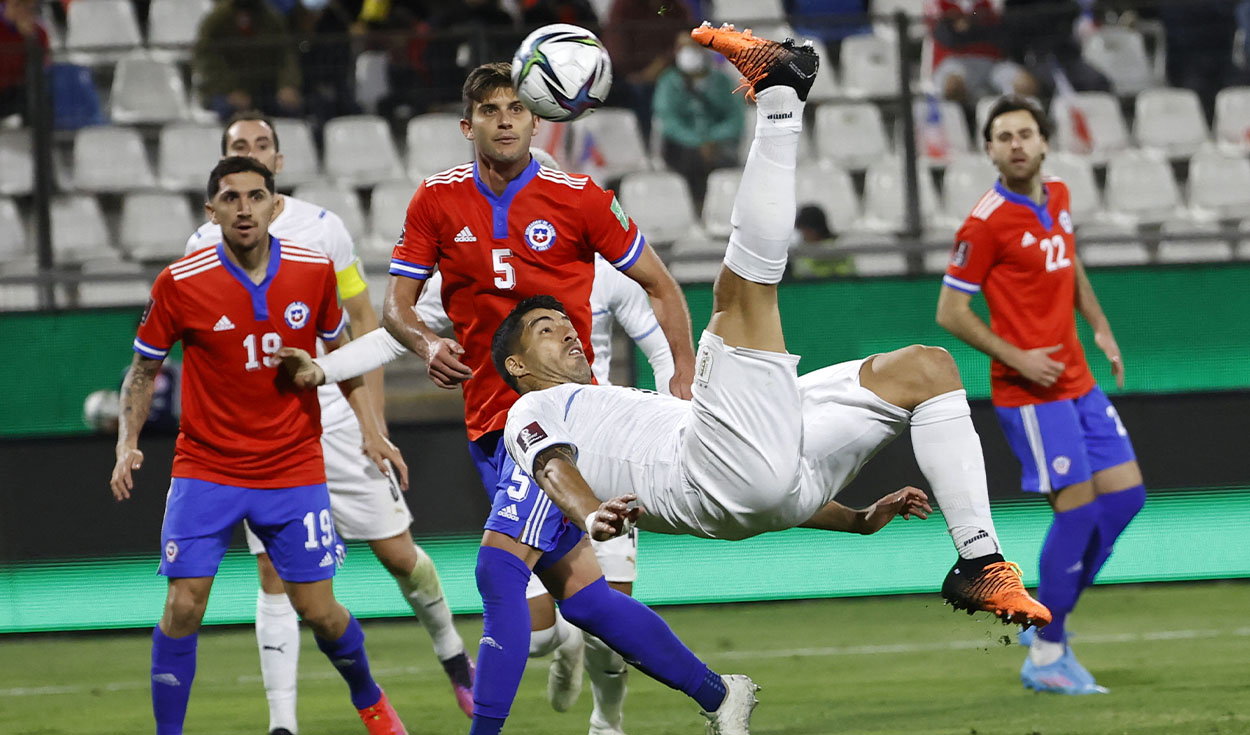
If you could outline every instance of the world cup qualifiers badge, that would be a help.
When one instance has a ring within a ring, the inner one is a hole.
[[[307,323],[310,312],[309,308],[303,301],[297,301],[289,304],[284,311],[284,318],[286,323],[293,329],[301,329]]]
[[[536,252],[546,251],[553,246],[556,240],[556,231],[554,225],[545,220],[539,219],[531,222],[526,228],[524,236],[529,247]]]

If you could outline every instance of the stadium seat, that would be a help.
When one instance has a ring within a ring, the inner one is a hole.
[[[18,209],[13,200],[8,198],[0,198],[0,263],[12,262],[24,258],[31,252],[27,242],[27,234]]]
[[[406,144],[408,156],[408,177],[418,182],[426,177],[474,160],[473,146],[465,138],[459,127],[460,114],[456,113],[428,113],[412,118],[408,123],[406,133]]]
[[[855,35],[843,40],[840,52],[840,63],[843,89],[848,96],[876,98],[897,96],[899,88],[898,52],[897,43],[877,35]]]
[[[1075,122],[1071,114],[1065,114],[1062,103],[1057,99],[1052,103],[1050,114],[1054,121],[1056,141],[1052,141],[1052,149],[1090,156],[1095,163],[1104,163],[1112,153],[1130,148],[1129,137],[1119,102],[1113,95],[1103,92],[1081,92],[1074,95],[1073,103],[1083,115],[1089,134],[1089,144],[1085,143],[1076,132]]]
[[[1245,156],[1228,152],[1221,149],[1210,148],[1199,151],[1190,161],[1187,182],[1190,206],[1196,211],[1212,218],[1242,218],[1250,216],[1250,161]]]
[[[934,110],[929,100],[919,99],[913,101],[913,111],[917,140],[917,152],[932,161],[946,162],[964,154],[972,152],[970,136],[965,115],[960,105],[952,101],[940,101],[936,103],[937,121],[928,121]],[[932,141],[928,135],[936,136]],[[925,132],[931,128],[932,133]]]
[[[947,217],[954,221],[962,222],[967,218],[976,204],[995,183],[998,173],[985,155],[966,155],[955,159],[946,166],[943,183],[943,211]]]
[[[901,232],[906,226],[905,180],[901,160],[893,155],[873,162],[866,172],[864,199],[864,214],[861,227],[870,231]],[[929,169],[920,162],[918,173],[922,224],[932,224],[938,211],[936,192]]]
[[[77,298],[76,305],[81,308],[107,307],[133,305],[137,306],[145,304],[149,296],[150,280],[141,265],[134,263],[120,262],[87,263],[82,267],[83,276],[112,276],[107,280],[95,280],[85,279],[76,286]],[[180,251],[175,257],[182,256]]]
[[[1160,88],[1142,91],[1135,99],[1134,135],[1140,147],[1158,151],[1170,157],[1190,156],[1210,140],[1204,115],[1198,95],[1190,89]]]
[[[1250,150],[1250,87],[1243,86],[1223,88],[1216,96],[1214,128],[1217,142],[1236,146],[1244,150]]]
[[[1082,264],[1092,267],[1111,266],[1142,265],[1150,263],[1150,253],[1145,244],[1137,239],[1138,233],[1136,226],[1123,222],[1102,219],[1097,221],[1079,225],[1077,229],[1077,248]],[[1086,242],[1091,238],[1115,238],[1110,242]]]
[[[390,94],[388,74],[388,54],[384,51],[375,50],[362,52],[356,56],[354,64],[355,94],[357,104],[368,114],[376,114],[378,102]]]
[[[709,235],[715,238],[727,238],[732,229],[730,220],[734,201],[742,176],[742,168],[726,168],[713,171],[708,176],[706,193],[702,213],[703,227]]]
[[[155,59],[141,53],[120,59],[115,69],[110,96],[110,109],[112,120],[119,124],[157,123],[181,120],[189,117],[189,108],[184,84],[180,73],[171,62]]]
[[[975,129],[972,133],[976,146],[979,150],[983,150],[983,145],[984,139],[983,132],[988,116],[990,109],[999,98],[998,94],[979,98],[976,104],[975,111]],[[1052,148],[1055,142],[1051,141]]]
[[[895,252],[883,252],[879,253],[860,253],[852,254],[851,258],[852,266],[856,275],[869,277],[899,276],[908,273],[908,266],[905,254]]]
[[[691,195],[686,181],[679,174],[668,171],[655,172],[636,172],[626,175],[620,182],[619,191],[621,204],[635,221],[648,242],[655,244],[669,244],[684,238],[700,236]]]
[[[1074,222],[1078,225],[1091,221],[1102,209],[1102,199],[1094,176],[1094,172],[1088,157],[1064,152],[1053,152],[1048,154],[1043,164],[1043,174],[1060,177],[1068,187],[1070,196],[1070,205],[1069,210]]]
[[[327,122],[324,128],[325,158],[325,171],[329,177],[352,186],[371,186],[385,180],[400,178],[404,175],[398,154],[386,122],[382,117],[369,115],[336,117]]]
[[[304,183],[321,179],[319,157],[310,126],[305,120],[296,118],[281,118],[273,120],[275,134],[277,135],[280,151],[283,155],[282,171],[277,175],[277,185],[284,190]]]
[[[871,103],[822,104],[816,109],[814,129],[816,151],[820,157],[828,159],[844,167],[855,170],[861,170],[890,153],[890,147],[879,108]]]
[[[49,80],[53,109],[54,121],[53,125],[56,130],[73,130],[92,125],[105,125],[106,121],[101,105],[100,99],[89,68],[81,65],[64,63],[54,63],[49,68]]]
[[[361,242],[366,235],[365,222],[359,199],[355,191],[342,185],[328,182],[314,182],[298,186],[292,194],[297,198],[302,199],[327,209],[339,216],[354,242]]]
[[[1240,239],[1237,248],[1237,257],[1241,260],[1250,260],[1250,219],[1243,220],[1238,229]]]
[[[166,263],[182,256],[185,252],[187,238],[200,224],[199,219],[193,215],[192,208],[186,195],[175,193],[133,193],[127,195],[122,202],[119,243],[123,251],[133,260]]]
[[[739,28],[746,26],[754,27],[753,22],[764,21],[770,21],[779,22],[784,21],[785,15],[781,0],[716,0],[713,15],[717,24],[725,22],[733,23]],[[769,38],[774,36],[766,36],[761,33],[761,37]]]
[[[29,130],[0,130],[0,195],[9,196],[30,194],[33,188],[34,166],[33,162],[31,137]]]
[[[372,190],[369,217],[370,236],[362,243],[367,262],[389,262],[394,247],[404,226],[408,206],[418,185],[405,179],[381,183]]]
[[[202,19],[212,8],[212,0],[151,0],[148,13],[148,46],[163,57],[175,60],[182,60],[188,58],[197,35],[199,25]]]
[[[1108,163],[1105,195],[1108,208],[1112,213],[1119,214],[1139,223],[1150,224],[1160,223],[1174,216],[1181,204],[1179,192],[1170,165],[1161,158],[1139,151],[1124,151],[1114,155]]]
[[[677,261],[668,266],[673,278],[682,284],[695,283],[710,283],[714,282],[720,271],[723,261],[723,244],[721,256],[702,259]]]
[[[631,110],[619,108],[603,108],[590,115],[570,124],[572,135],[572,148],[568,163],[569,170],[590,174],[600,186],[610,186],[611,182],[629,173],[649,170],[649,161],[636,116]]]
[[[796,193],[798,206],[812,204],[822,208],[831,230],[836,233],[846,232],[852,229],[861,217],[860,204],[851,176],[847,171],[828,161],[818,160],[799,163],[796,172]]]
[[[111,193],[151,188],[156,185],[140,133],[134,128],[107,126],[81,128],[75,133],[73,151],[73,180],[75,188],[83,191]]]
[[[116,260],[118,255],[109,245],[109,235],[104,218],[98,203],[94,196],[82,194],[54,196],[50,207],[51,235],[54,261],[58,263],[77,263],[89,260]]]
[[[220,126],[185,122],[166,124],[159,133],[158,160],[159,180],[162,187],[172,191],[190,191],[202,195],[208,180],[209,175],[220,159],[221,133]]]
[[[143,45],[132,0],[77,0],[67,5],[67,31],[65,45],[69,60],[88,65],[113,63],[122,55]]]
[[[1126,27],[1108,25],[1097,30],[1082,43],[1083,60],[1108,77],[1116,93],[1122,96],[1135,95],[1156,85],[1151,65],[1146,53],[1144,40],[1140,32]]]
[[[1223,262],[1233,259],[1233,248],[1230,242],[1222,239],[1200,240],[1187,240],[1167,239],[1167,235],[1217,235],[1222,232],[1219,223],[1184,218],[1164,222],[1160,231],[1164,237],[1160,242],[1157,256],[1160,263],[1209,262]]]

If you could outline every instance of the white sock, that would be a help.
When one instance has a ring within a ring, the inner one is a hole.
[[[266,594],[263,589],[258,592],[256,623],[256,632],[260,656],[261,672],[269,707],[270,719],[269,729],[286,728],[293,733],[297,732],[296,706],[298,665],[300,638],[298,617],[286,594]]]
[[[724,262],[734,273],[749,281],[770,284],[779,282],[784,273],[796,212],[795,173],[804,104],[791,87],[776,86],[763,90],[757,96],[757,126],[731,216],[732,230]]]
[[[464,643],[454,626],[452,615],[446,601],[436,569],[430,557],[419,546],[415,546],[417,561],[411,574],[406,577],[396,577],[397,583],[415,615],[430,635],[436,655],[440,661],[445,661],[465,652]]]
[[[583,633],[585,645],[585,668],[591,682],[594,705],[590,721],[592,727],[621,729],[624,700],[627,692],[628,668],[621,656],[598,638],[588,633]]]
[[[922,403],[913,410],[911,421],[911,435],[916,461],[929,483],[960,557],[970,559],[1001,552],[990,510],[982,446],[971,420],[965,391],[961,389],[937,396]]]
[[[552,653],[566,642],[570,636],[578,634],[578,630],[570,623],[556,610],[556,621],[554,625],[545,629],[531,632],[529,656],[533,658],[540,658]]]
[[[1030,646],[1029,653],[1030,660],[1037,666],[1047,666],[1057,661],[1063,655],[1066,645],[1063,643],[1048,641],[1036,636]]]

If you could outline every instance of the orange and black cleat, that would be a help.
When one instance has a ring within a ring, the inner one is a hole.
[[[1001,560],[1000,556],[994,555],[998,560],[992,560],[978,568],[962,560],[953,567],[945,578],[941,592],[943,598],[957,610],[965,610],[970,615],[979,611],[990,612],[1006,623],[1043,627],[1051,621],[1051,612],[1030,595],[1023,586],[1021,571],[1015,563]]]
[[[692,30],[691,35],[695,41],[725,56],[743,76],[742,87],[748,88],[747,99],[753,99],[755,94],[769,87],[778,85],[793,87],[802,101],[806,99],[818,71],[819,58],[811,45],[798,45],[791,39],[780,42],[755,37],[750,29],[738,32],[730,23],[717,28],[705,21],[701,26]]]
[[[407,735],[407,732],[393,707],[390,704],[385,692],[382,692],[380,698],[376,704],[358,711],[369,735]]]

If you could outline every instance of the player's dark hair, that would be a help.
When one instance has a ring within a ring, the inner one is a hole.
[[[265,124],[270,129],[274,151],[280,151],[278,134],[271,118],[256,110],[238,111],[230,117],[222,129],[221,142],[221,156],[229,155],[228,146],[228,131],[236,122],[253,121]]]
[[[463,119],[471,120],[475,104],[486,100],[501,88],[512,89],[511,68],[511,62],[495,62],[481,65],[470,72],[464,83],[462,91],[463,105]]]
[[[263,177],[266,188],[271,194],[275,193],[275,183],[273,174],[266,166],[252,158],[240,156],[231,156],[220,160],[211,173],[208,182],[206,189],[207,200],[211,202],[218,192],[221,180],[226,176],[237,173],[250,172],[259,174]]]
[[[982,132],[984,141],[988,143],[991,139],[991,130],[994,120],[1001,115],[1017,111],[1027,111],[1032,115],[1038,126],[1039,132],[1044,140],[1049,140],[1051,129],[1050,121],[1039,103],[1034,98],[1013,94],[1008,94],[997,99],[989,109]]]
[[[519,351],[522,332],[522,318],[529,312],[536,309],[548,309],[556,311],[567,316],[567,312],[563,304],[551,295],[537,295],[523,300],[510,312],[497,329],[492,339],[491,356],[495,368],[506,384],[519,393],[520,391],[516,378],[507,371],[506,362],[507,358]]]

